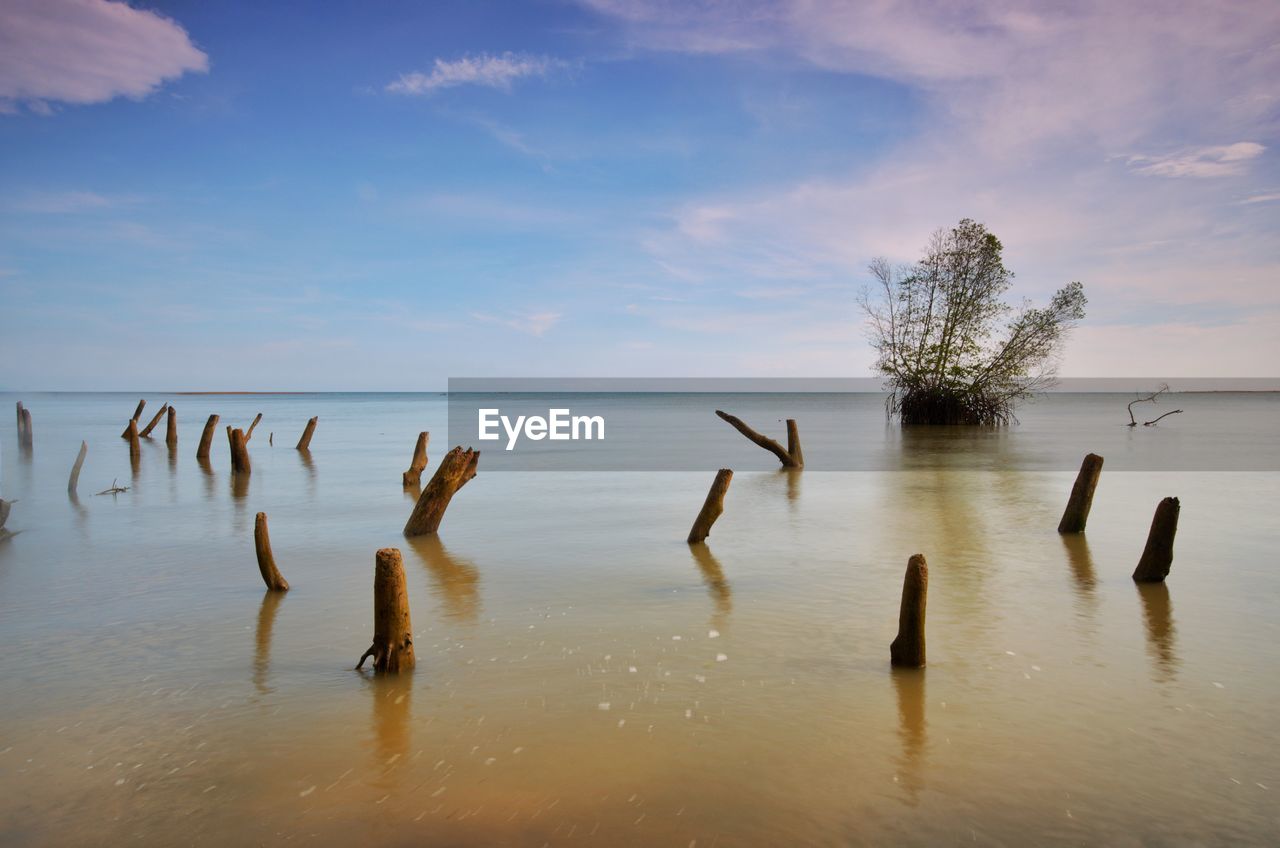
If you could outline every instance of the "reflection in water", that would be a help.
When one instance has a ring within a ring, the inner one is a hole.
[[[253,682],[258,691],[264,695],[273,691],[266,684],[270,659],[270,652],[273,628],[279,607],[285,596],[285,592],[265,591],[259,611],[255,639],[255,649]]]
[[[706,543],[697,543],[688,545],[693,557],[701,572],[715,605],[715,611],[712,617],[712,624],[718,629],[723,629],[727,623],[728,616],[732,609],[731,589],[718,561],[714,556]]]
[[[800,490],[800,482],[802,478],[803,471],[795,468],[782,468],[778,473],[785,475],[787,484],[787,497],[789,501],[795,501],[799,498]]]
[[[449,552],[436,533],[406,539],[407,543],[418,553],[434,580],[433,593],[441,600],[445,617],[461,621],[472,622],[477,619],[481,606],[479,591],[479,571],[470,561],[456,558]]]
[[[378,775],[372,783],[380,789],[389,792],[402,784],[396,777],[396,768],[405,765],[411,737],[410,726],[410,706],[413,676],[411,672],[396,675],[382,674],[365,675],[364,680],[373,698],[374,765]]]
[[[1065,549],[1072,572],[1078,612],[1081,616],[1091,618],[1096,614],[1098,603],[1096,592],[1097,581],[1092,559],[1087,540],[1084,534],[1059,534]]]
[[[197,458],[197,462],[201,471],[204,482],[205,500],[213,500],[215,493],[215,487],[214,474],[210,460],[206,457]]]
[[[230,476],[232,497],[238,500],[245,498],[248,494],[251,475],[248,473],[241,473],[233,471]]]
[[[309,499],[314,500],[316,495],[316,471],[311,452],[308,448],[296,451],[307,476],[307,490]]]
[[[921,788],[922,757],[926,741],[925,696],[925,673],[924,669],[893,668],[891,672],[897,696],[899,719],[899,734],[902,746],[902,755],[897,780],[906,790],[908,802],[913,806],[917,805],[919,792]]]
[[[1148,651],[1155,665],[1155,679],[1159,682],[1168,682],[1175,678],[1179,663],[1175,648],[1175,628],[1172,617],[1171,602],[1168,587],[1164,582],[1156,583],[1135,584],[1143,604],[1147,634]]]
[[[414,503],[418,500],[421,494],[422,490],[421,482],[403,486],[404,495],[407,501]]]

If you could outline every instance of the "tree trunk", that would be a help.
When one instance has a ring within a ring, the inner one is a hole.
[[[165,414],[169,405],[165,403],[156,414],[138,435],[143,438],[149,438],[152,431],[158,424],[160,420]]]
[[[135,466],[140,457],[140,441],[136,421],[130,420],[125,432],[125,437],[129,442],[129,452],[131,461]]]
[[[716,409],[716,415],[720,417],[757,445],[775,454],[785,468],[799,468],[803,466],[803,458],[799,455],[793,455],[776,441],[760,434],[735,416]],[[794,420],[788,419],[789,441],[799,454],[799,439]]]
[[[690,544],[702,542],[710,535],[711,528],[723,511],[723,502],[731,481],[733,473],[731,469],[720,469],[715,477],[700,511],[692,527],[687,540]]]
[[[1068,503],[1061,518],[1058,530],[1060,534],[1084,532],[1095,490],[1104,462],[1103,457],[1089,452],[1084,458],[1071,492]]]
[[[22,413],[23,409],[23,403],[20,401],[16,401],[16,425],[20,434],[23,424],[23,417]]]
[[[68,486],[68,493],[74,498],[78,485],[78,481],[83,464],[87,454],[87,443],[83,441],[70,474]]]
[[[411,464],[408,470],[403,473],[402,480],[404,487],[410,487],[420,485],[421,474],[427,464],[427,447],[429,439],[429,432],[424,431],[419,434],[414,450]]]
[[[232,471],[238,473],[251,473],[251,466],[249,456],[245,442],[243,430],[237,428],[233,429],[228,425],[226,429],[228,435],[231,457],[231,463]]]
[[[22,412],[21,446],[29,450],[33,447],[33,429],[32,418],[30,409],[23,407]]]
[[[393,548],[385,548],[377,551],[375,561],[374,600],[374,635],[372,644],[360,659],[356,667],[360,669],[368,657],[373,657],[374,671],[394,673],[412,669],[416,661],[414,651],[405,577],[400,550]]]
[[[207,460],[209,456],[215,429],[219,421],[219,415],[213,413],[209,417],[203,430],[197,452],[197,459],[202,459]]]
[[[798,426],[795,419],[786,419],[788,442],[788,448],[787,452],[794,464],[794,467],[802,468],[804,464],[803,454],[798,433]]]
[[[404,536],[415,536],[436,532],[451,499],[457,491],[476,475],[480,452],[472,449],[463,450],[459,445],[445,455],[427,486],[423,490],[404,529]]]
[[[272,551],[268,532],[267,517],[264,512],[258,512],[256,516],[254,533],[255,549],[260,572],[268,590],[281,592],[288,591],[289,585],[277,568]]]
[[[318,416],[310,418],[303,433],[295,449],[301,451],[305,451],[309,450],[310,443],[318,421]]]
[[[170,405],[167,412],[166,429],[166,443],[171,449],[176,447],[178,440],[178,436],[176,416],[176,411],[174,407]]]
[[[253,431],[262,419],[263,415],[262,413],[258,413],[245,434],[245,440],[246,444],[251,440]]]
[[[925,558],[921,553],[910,557],[904,578],[898,635],[890,645],[892,665],[904,667],[924,667],[926,663],[925,636],[925,620],[928,578],[928,570]]]
[[[1180,511],[1180,500],[1175,497],[1166,497],[1158,505],[1152,521],[1144,550],[1132,577],[1134,581],[1142,583],[1162,582],[1169,574],[1173,557],[1173,547]]]
[[[145,399],[141,399],[136,408],[131,421],[136,425],[142,413],[146,403]],[[129,439],[128,430],[126,426],[126,430],[122,434],[122,438]]]

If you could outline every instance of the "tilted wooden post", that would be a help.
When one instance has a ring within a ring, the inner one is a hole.
[[[85,459],[87,454],[87,443],[83,441],[70,474],[68,486],[68,492],[73,498],[76,494],[79,476]]]
[[[165,403],[156,414],[138,435],[143,438],[149,438],[152,431],[158,424],[160,420],[165,414],[169,405]]]
[[[244,435],[246,444],[252,439],[253,431],[260,422],[263,416],[262,412],[259,412]]]
[[[393,548],[385,548],[377,551],[375,559],[374,604],[374,635],[372,645],[361,657],[356,667],[360,669],[368,657],[373,657],[374,671],[394,673],[412,669],[416,662],[414,651],[405,577],[400,550]]]
[[[258,512],[256,516],[254,533],[255,549],[260,572],[268,590],[282,592],[290,590],[289,584],[281,574],[276,565],[270,543],[267,522],[267,515],[263,512]]]
[[[405,487],[420,485],[421,474],[427,464],[427,447],[429,439],[429,432],[423,431],[418,435],[409,469],[402,474],[402,482]]]
[[[251,473],[251,466],[249,456],[245,443],[243,430],[236,428],[232,428],[228,425],[226,429],[228,435],[231,457],[232,472],[243,473]]]
[[[757,432],[737,417],[716,409],[716,415],[723,419],[755,444],[775,454],[784,467],[791,468],[803,468],[803,461],[796,422],[792,419],[787,419],[789,446],[796,452],[784,448],[776,441]]]
[[[305,451],[309,450],[310,443],[318,421],[318,416],[310,418],[299,441],[295,448],[300,451]]]
[[[702,542],[710,535],[711,528],[723,511],[723,502],[731,481],[733,473],[731,469],[720,469],[717,473],[709,490],[703,505],[692,527],[687,540],[690,544]]]
[[[24,407],[22,410],[22,425],[20,437],[22,448],[31,449],[33,445],[33,430],[32,417],[30,409]]]
[[[170,405],[167,412],[166,429],[166,444],[171,448],[176,447],[178,440],[178,436],[176,416],[176,411],[174,407]]]
[[[1071,492],[1068,503],[1061,518],[1057,531],[1062,534],[1084,532],[1093,498],[1104,460],[1101,456],[1089,452],[1084,458]]]
[[[140,443],[136,421],[131,420],[128,425],[125,432],[125,437],[129,442],[129,452],[131,461],[135,466],[140,457]]]
[[[1173,547],[1180,511],[1180,500],[1175,497],[1166,497],[1158,505],[1153,518],[1144,550],[1132,577],[1134,581],[1144,583],[1162,582],[1169,574],[1173,557]]]
[[[418,498],[413,511],[403,531],[405,536],[415,536],[436,532],[453,495],[471,479],[475,476],[480,452],[472,449],[463,450],[460,446],[456,446],[445,455],[433,476]]]
[[[892,666],[905,667],[924,667],[926,663],[925,622],[928,576],[928,570],[925,558],[921,553],[910,557],[904,578],[898,634],[890,646]]]
[[[146,404],[145,398],[140,400],[131,419],[132,423],[136,425]],[[125,430],[121,435],[122,438],[129,439],[129,431],[127,426]]]
[[[219,421],[219,415],[212,413],[209,417],[203,430],[196,455],[197,459],[208,459],[210,455],[210,451],[216,427]]]
[[[795,419],[787,419],[786,421],[788,440],[788,448],[787,452],[794,464],[794,467],[802,468],[804,464],[803,454],[798,433],[798,426]]]

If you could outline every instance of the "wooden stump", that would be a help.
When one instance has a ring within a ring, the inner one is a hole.
[[[20,436],[21,446],[29,450],[33,447],[33,429],[32,418],[30,408],[22,408],[22,427]]]
[[[1103,457],[1089,452],[1083,460],[1066,507],[1060,521],[1058,532],[1062,534],[1084,532],[1096,487],[1104,461]]]
[[[798,426],[795,419],[787,419],[786,421],[788,440],[788,447],[787,452],[794,464],[794,467],[802,468],[804,464],[803,454],[798,433]]]
[[[166,444],[171,448],[176,447],[178,440],[178,436],[176,416],[176,411],[174,407],[170,405],[167,412],[166,429]]]
[[[254,533],[255,549],[260,572],[268,590],[280,592],[288,591],[289,585],[281,574],[276,565],[270,543],[267,522],[267,515],[263,512],[258,512],[256,516]]]
[[[10,514],[11,506],[14,501],[7,501],[0,497],[0,531],[2,531],[7,520]]]
[[[129,442],[129,450],[131,462],[136,463],[140,456],[140,441],[136,421],[131,420],[128,425],[125,432],[125,437]]]
[[[149,438],[152,431],[158,424],[160,420],[165,414],[169,405],[165,403],[156,414],[138,435],[143,438]]]
[[[925,622],[928,576],[928,570],[925,558],[921,553],[910,557],[904,578],[898,634],[890,646],[892,666],[923,668],[926,663]]]
[[[796,422],[792,419],[787,420],[789,447],[794,449],[795,453],[788,449],[783,448],[778,442],[757,432],[737,417],[716,409],[716,415],[723,419],[755,444],[775,454],[785,468],[803,468],[803,461]]]
[[[22,413],[23,409],[23,403],[20,401],[16,401],[16,425],[20,433],[23,425],[23,417]]]
[[[261,420],[263,416],[263,413],[258,413],[248,429],[245,433],[245,440],[246,444],[251,440],[254,430]]]
[[[234,473],[251,473],[251,463],[245,442],[243,429],[232,428],[228,425],[226,429],[228,435],[231,457],[231,466]]]
[[[140,418],[146,403],[145,399],[140,399],[140,400],[131,419],[131,421],[135,426]],[[129,431],[127,426],[125,430],[121,435],[123,439],[129,439]]]
[[[403,531],[405,536],[415,536],[436,532],[453,495],[471,479],[475,476],[480,452],[472,449],[463,450],[459,445],[445,455],[427,486],[423,490]]]
[[[87,454],[87,443],[83,441],[70,474],[68,486],[68,493],[74,498],[77,489],[79,476],[85,459]]]
[[[711,528],[723,511],[723,502],[731,481],[733,473],[731,469],[720,469],[717,473],[709,490],[703,505],[694,523],[687,539],[690,544],[702,542],[710,535]]]
[[[374,671],[392,673],[412,669],[416,661],[414,651],[405,577],[400,550],[393,548],[385,548],[377,551],[375,561],[374,600],[374,635],[372,645],[361,657],[356,667],[360,669],[367,658],[372,657]]]
[[[416,442],[410,467],[402,476],[402,482],[405,487],[410,487],[420,485],[421,474],[427,464],[427,447],[429,439],[429,432],[424,431],[419,434]]]
[[[295,448],[300,451],[305,451],[309,450],[310,443],[318,421],[318,416],[310,418],[301,437]]]
[[[219,420],[219,415],[213,413],[209,417],[203,430],[196,455],[197,459],[202,459],[206,460],[210,457],[210,452],[215,430]]]
[[[1162,582],[1169,574],[1173,557],[1173,547],[1180,510],[1179,498],[1166,496],[1158,505],[1153,518],[1144,550],[1132,577],[1134,581],[1142,583]]]

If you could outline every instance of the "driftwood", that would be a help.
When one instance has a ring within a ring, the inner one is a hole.
[[[22,426],[20,436],[21,446],[29,450],[33,447],[33,429],[32,418],[30,408],[22,408]]]
[[[1141,558],[1132,576],[1133,580],[1140,583],[1163,582],[1170,572],[1173,557],[1173,547],[1180,510],[1179,498],[1166,496],[1157,506]]]
[[[709,490],[703,505],[694,523],[687,539],[690,544],[702,542],[709,536],[712,526],[722,513],[724,498],[728,490],[733,474],[731,469],[720,469],[717,473]]]
[[[787,426],[789,447],[784,449],[778,442],[759,433],[735,416],[716,409],[716,415],[727,422],[755,444],[775,454],[785,468],[803,468],[803,459],[795,419],[787,419]]]
[[[472,449],[464,450],[457,445],[444,456],[432,478],[423,490],[403,531],[405,536],[415,536],[436,532],[452,497],[461,488],[476,475],[480,452]]]
[[[249,456],[245,442],[244,433],[240,428],[233,428],[228,425],[226,429],[230,447],[232,472],[242,473],[251,473],[251,466]]]
[[[268,534],[267,517],[263,511],[256,514],[254,536],[256,557],[261,574],[268,590],[280,592],[289,591],[289,585],[276,566]]]
[[[400,550],[393,548],[377,550],[375,561],[374,602],[374,637],[370,647],[361,657],[355,669],[360,669],[368,658],[372,657],[374,671],[394,673],[414,668],[416,660],[414,651],[405,576]]]
[[[129,491],[129,486],[121,487],[117,485],[117,479],[113,478],[112,486],[100,492],[96,493],[96,496],[106,495],[109,494],[113,495]]]
[[[273,431],[269,433],[269,445],[273,447]]]
[[[309,450],[311,440],[317,425],[318,420],[318,416],[310,418],[301,437],[295,448],[300,451],[305,451]]]
[[[1180,409],[1177,409],[1167,412],[1150,421],[1143,422],[1143,426],[1152,426],[1157,424],[1162,419],[1170,415],[1180,414],[1184,411]]]
[[[429,438],[429,432],[423,431],[418,435],[409,469],[402,474],[402,482],[404,487],[411,487],[420,485],[422,471],[426,468],[428,460],[427,449]]]
[[[68,492],[73,498],[76,494],[79,478],[83,464],[87,454],[87,444],[83,440],[69,477]]]
[[[1132,408],[1134,404],[1145,402],[1157,402],[1157,398],[1170,390],[1167,383],[1162,383],[1159,389],[1154,392],[1142,397],[1136,398],[1128,403],[1127,408],[1131,421],[1125,426],[1132,427],[1136,427],[1138,422],[1134,416]]]
[[[261,420],[263,416],[262,412],[258,413],[248,429],[245,433],[245,440],[246,444],[251,440],[254,430]]]
[[[130,421],[136,426],[146,404],[145,399],[140,399],[140,400]],[[123,431],[121,436],[124,440],[129,438],[128,432],[128,427]]]
[[[156,414],[139,434],[140,438],[149,438],[151,433],[168,410],[168,405],[166,402]]]
[[[166,443],[170,449],[175,448],[178,442],[178,436],[176,415],[176,411],[174,407],[170,405],[167,412],[166,429]]]
[[[219,415],[215,414],[211,414],[208,419],[204,428],[197,451],[197,459],[208,459],[210,455],[210,451],[216,427],[219,421]]]
[[[140,441],[136,421],[131,420],[128,425],[125,432],[125,437],[129,442],[129,451],[131,463],[136,466],[140,456]]]
[[[1104,461],[1103,457],[1089,452],[1084,459],[1073,486],[1072,491],[1058,527],[1058,533],[1079,533],[1085,530],[1094,494]]]
[[[904,578],[898,634],[890,646],[892,665],[904,667],[924,667],[926,663],[925,634],[925,622],[928,576],[928,570],[925,558],[921,553],[910,557]]]

